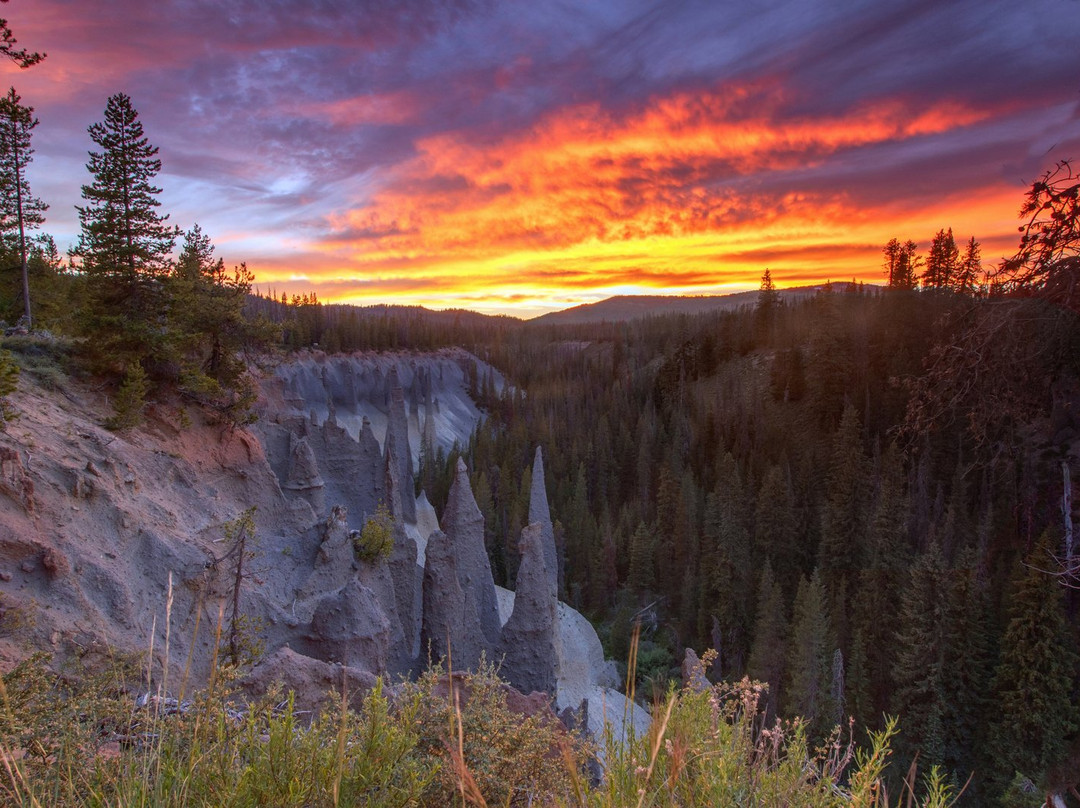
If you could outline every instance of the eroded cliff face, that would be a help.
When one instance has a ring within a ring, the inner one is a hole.
[[[528,590],[519,601],[494,587],[483,546],[483,527],[462,468],[441,527],[425,497],[412,496],[418,442],[430,448],[465,443],[482,416],[468,394],[467,373],[495,373],[461,350],[428,355],[334,356],[310,354],[282,363],[263,376],[259,420],[252,428],[232,430],[171,406],[153,404],[142,427],[117,435],[98,426],[108,408],[100,393],[73,383],[63,394],[42,390],[27,379],[13,401],[23,416],[0,437],[0,666],[9,667],[35,649],[91,661],[111,648],[140,653],[153,649],[153,674],[160,679],[168,665],[174,678],[189,662],[192,681],[206,677],[214,656],[216,627],[223,620],[228,631],[236,577],[235,527],[246,510],[254,506],[254,532],[246,547],[239,596],[246,638],[264,643],[264,658],[251,677],[261,684],[286,670],[290,681],[324,682],[334,669],[349,682],[370,682],[374,675],[414,673],[450,639],[456,669],[505,656],[512,685],[546,690],[560,708],[594,701],[589,720],[618,702],[613,673],[588,622],[554,599],[553,540],[546,499],[535,495],[523,547]],[[393,511],[393,549],[389,555],[359,560],[353,544],[381,502]],[[536,454],[537,480],[543,482],[542,457]],[[537,656],[532,646],[552,649]]]
[[[403,424],[407,429],[409,452],[398,452],[403,470],[408,462],[416,470],[424,443],[448,452],[455,443],[465,447],[482,415],[468,392],[468,374],[474,370],[480,380],[490,374],[496,391],[501,391],[505,381],[498,371],[462,349],[446,349],[433,353],[382,353],[335,355],[305,352],[273,369],[273,382],[263,385],[268,394],[267,404],[274,412],[308,417],[318,426],[332,418],[355,439],[359,438],[365,417],[380,446],[384,445],[393,419],[392,390],[399,386],[405,407],[403,419],[399,413],[395,426]]]

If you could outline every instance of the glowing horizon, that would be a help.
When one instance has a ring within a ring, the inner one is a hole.
[[[26,71],[3,68],[40,120],[29,181],[51,208],[45,228],[65,248],[75,240],[89,124],[100,119],[107,95],[129,93],[162,160],[163,207],[184,230],[198,221],[228,263],[247,262],[262,292],[315,293],[325,302],[392,303],[530,316],[619,294],[719,294],[755,288],[766,267],[779,287],[848,280],[881,283],[881,248],[891,237],[916,240],[924,251],[936,230],[951,226],[959,243],[975,236],[989,265],[1016,250],[1016,213],[1027,185],[1056,160],[1080,155],[1080,83],[1063,54],[1080,31],[1080,20],[1062,20],[1044,0],[1022,10],[1005,3],[906,4],[844,11],[810,0],[784,0],[767,14],[690,4],[676,8],[644,2],[506,3],[462,7],[451,0],[424,0],[419,15],[382,7],[326,8],[297,16],[250,0],[231,0],[198,10],[177,1],[160,13],[128,0],[95,10],[57,0],[14,0],[6,10],[21,46],[50,53],[45,63]]]

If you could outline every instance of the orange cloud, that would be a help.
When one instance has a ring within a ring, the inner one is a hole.
[[[421,266],[456,290],[621,288],[698,290],[716,287],[738,278],[755,283],[763,265],[740,256],[757,246],[778,244],[795,253],[802,244],[817,251],[817,258],[805,257],[790,271],[801,276],[828,270],[828,261],[836,262],[831,278],[866,272],[867,251],[876,270],[875,248],[857,254],[862,267],[854,267],[851,252],[840,249],[825,259],[830,243],[851,241],[850,229],[877,216],[843,194],[771,193],[759,186],[770,174],[811,170],[842,150],[937,134],[985,120],[992,112],[947,102],[923,110],[901,100],[880,101],[841,115],[783,118],[784,93],[777,83],[674,94],[621,116],[591,104],[558,111],[531,131],[488,142],[474,142],[457,133],[429,137],[418,144],[419,155],[392,173],[372,199],[332,222],[336,233],[322,247],[350,272]],[[870,226],[877,244],[891,237]],[[626,261],[627,251],[641,257]]]

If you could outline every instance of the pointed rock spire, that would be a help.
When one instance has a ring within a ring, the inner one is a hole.
[[[389,445],[385,456],[386,502],[392,517],[393,547],[389,562],[389,567],[393,580],[397,614],[400,620],[408,657],[399,657],[399,661],[407,661],[409,667],[419,651],[420,613],[420,589],[422,582],[418,573],[418,550],[416,541],[406,533],[403,519],[402,498],[399,492],[398,474],[393,447]]]
[[[347,512],[344,507],[334,506],[322,527],[322,537],[313,568],[303,585],[297,591],[297,603],[293,607],[303,613],[307,610],[309,604],[313,609],[316,599],[326,593],[340,589],[354,576],[354,552],[352,539],[347,524]]]
[[[396,459],[396,454],[393,442],[388,440],[384,460],[384,468],[386,484],[385,499],[386,506],[397,525],[403,521],[403,498],[401,492],[400,472]]]
[[[552,597],[558,599],[558,556],[547,496],[542,451],[538,444],[535,452],[530,490],[529,523],[539,523],[541,531],[541,542],[547,578]]]
[[[423,598],[420,658],[429,655],[432,660],[448,659],[447,665],[456,670],[468,670],[476,668],[485,645],[480,630],[474,599],[468,598],[460,584],[455,549],[451,538],[439,529],[430,534],[427,545],[423,579]]]
[[[436,431],[434,413],[434,405],[429,388],[427,396],[424,402],[424,416],[421,441],[421,454],[427,458],[428,464],[435,458]]]
[[[411,672],[413,658],[413,640],[406,630],[406,620],[411,620],[411,601],[407,604],[408,614],[402,616],[396,583],[388,559],[379,559],[373,562],[363,562],[358,565],[357,580],[374,594],[382,609],[388,628],[386,651],[386,670],[395,675]]]
[[[484,520],[475,500],[469,481],[467,469],[463,460],[458,458],[455,478],[450,490],[442,521],[442,528],[450,539],[456,563],[458,580],[467,601],[473,604],[479,619],[479,626],[488,647],[493,648],[498,644],[501,630],[494,584],[484,541]]]
[[[290,449],[287,475],[283,489],[294,492],[309,503],[315,515],[320,518],[325,512],[325,483],[319,472],[316,456],[307,437],[292,433],[290,437]]]
[[[362,422],[358,439],[360,448],[359,477],[358,482],[364,495],[369,497],[372,508],[367,513],[373,513],[376,503],[389,501],[386,495],[386,486],[385,459],[378,441],[375,436],[369,419],[364,415]]]
[[[316,457],[306,436],[298,436],[294,434],[291,438],[290,459],[285,488],[298,491],[324,487],[325,484],[319,472]]]
[[[392,367],[388,376],[390,402],[388,423],[384,451],[392,451],[395,456],[404,518],[408,523],[416,523],[415,498],[412,491],[413,477],[412,454],[409,446],[408,429],[408,416],[405,408],[404,393],[398,379],[396,367]]]
[[[522,558],[518,573],[513,612],[502,631],[501,648],[504,658],[501,670],[512,685],[524,693],[538,691],[554,694],[556,685],[555,623],[556,615],[556,602],[550,591],[543,550],[541,525],[535,522],[523,529],[519,543]]]

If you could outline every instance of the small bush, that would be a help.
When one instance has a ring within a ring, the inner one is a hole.
[[[131,428],[141,423],[147,394],[149,390],[149,379],[139,362],[132,362],[129,366],[115,398],[114,403],[114,415],[108,420],[106,427],[112,430],[119,430]]]
[[[25,636],[36,624],[37,603],[31,598],[28,603],[14,603],[9,601],[8,596],[0,592],[0,637],[14,637]]]
[[[415,725],[418,731],[417,753],[439,773],[425,794],[424,805],[460,805],[463,788],[469,803],[508,806],[567,804],[584,755],[580,740],[569,734],[549,713],[526,717],[507,706],[507,686],[500,681],[494,668],[483,662],[475,674],[450,677],[439,667],[429,670],[415,683],[404,685],[404,700],[415,709]],[[567,752],[574,765],[569,769],[562,750]]]
[[[17,388],[19,373],[19,368],[10,351],[0,349],[0,430],[5,429],[8,422],[18,417],[18,413],[11,404],[8,398]]]
[[[358,559],[370,563],[375,563],[381,560],[389,558],[392,552],[394,543],[393,534],[393,518],[384,504],[380,503],[374,516],[368,518],[362,530],[353,532],[352,537],[355,554]]]

